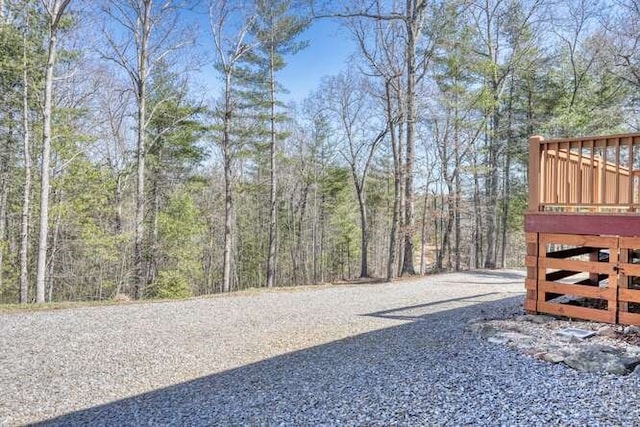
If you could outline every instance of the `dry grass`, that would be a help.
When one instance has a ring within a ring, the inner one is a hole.
[[[38,312],[43,311],[62,310],[72,308],[84,307],[105,306],[128,304],[148,304],[172,302],[179,301],[174,299],[161,299],[133,300],[123,294],[118,294],[113,299],[97,301],[74,301],[58,302],[38,304],[0,304],[0,314],[9,313]],[[357,286],[387,283],[387,280],[383,278],[357,278],[355,279],[321,283],[313,285],[287,286],[282,286],[271,288],[261,288],[253,287],[235,291],[225,294],[213,294],[194,297],[180,300],[181,301],[193,299],[206,299],[224,297],[241,297],[258,295],[262,293],[283,293],[300,292],[314,290],[327,289],[336,286]],[[418,280],[424,278],[424,276],[417,275],[401,277],[392,280],[392,282],[401,282]]]

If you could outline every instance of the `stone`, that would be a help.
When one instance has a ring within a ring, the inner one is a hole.
[[[622,363],[626,366],[627,370],[631,371],[635,371],[640,364],[640,357],[636,356],[626,356],[621,358]]]
[[[469,329],[474,332],[478,333],[481,337],[486,339],[495,335],[499,332],[494,326],[484,323],[474,323],[476,324],[469,325]]]
[[[556,333],[560,335],[574,337],[581,339],[585,339],[594,336],[596,332],[584,329],[578,328],[564,328],[556,331]]]
[[[632,325],[633,326],[628,326],[624,327],[623,332],[623,334],[627,335],[640,334],[640,327]]]
[[[600,344],[591,344],[589,345],[584,347],[584,350],[596,352],[599,351],[605,353],[613,354],[617,354],[619,355],[623,353],[624,351],[620,348],[608,345]]]
[[[580,371],[624,375],[634,372],[640,378],[640,338],[640,334],[623,336],[623,329],[628,334],[635,333],[635,328],[640,331],[640,327],[627,327],[616,325],[561,321],[551,316],[526,314],[515,316],[502,320],[472,319],[466,327],[474,331],[491,343],[515,349],[530,357],[553,364],[563,363],[567,366]],[[565,335],[557,334],[561,330],[565,330]],[[580,338],[586,336],[592,335],[590,339]]]
[[[546,315],[534,315],[528,314],[521,317],[522,322],[523,321],[527,321],[538,324],[543,324],[551,322],[555,320],[556,320],[556,318],[552,316]]]
[[[598,328],[596,332],[597,336],[611,337],[615,337],[617,333],[616,329],[614,327],[607,325]]]
[[[512,344],[516,347],[530,347],[534,340],[531,336],[519,332],[511,331],[501,332],[496,335],[501,338],[506,339],[506,343]]]
[[[626,351],[630,354],[635,356],[636,355],[640,356],[640,346],[634,345],[628,345]]]
[[[596,372],[623,375],[627,373],[627,368],[620,357],[613,354],[601,351],[597,349],[591,349],[585,348],[565,358],[563,362],[567,365],[575,369],[586,372]]]
[[[537,359],[541,359],[541,361],[548,352],[545,350],[533,347],[531,347],[524,350],[524,353]]]
[[[636,366],[632,372],[632,375],[640,377],[640,365],[638,366]]]
[[[558,340],[565,343],[572,344],[578,344],[582,342],[582,340],[572,335],[558,335]]]
[[[563,362],[565,360],[565,356],[561,354],[557,353],[550,352],[546,353],[542,356],[542,360],[552,363],[556,364],[557,363]]]
[[[499,345],[506,344],[508,341],[508,339],[504,337],[498,336],[492,336],[488,338],[487,341],[494,344],[501,344]]]

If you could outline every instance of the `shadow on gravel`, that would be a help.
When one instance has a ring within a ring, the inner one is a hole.
[[[367,314],[364,316],[376,317],[388,319],[403,320],[420,320],[427,316],[424,316],[415,314],[411,314],[411,312],[422,308],[462,301],[478,303],[479,302],[472,299],[497,294],[496,292],[487,293],[479,294],[466,297],[454,298],[446,300],[432,302],[428,303],[402,307],[393,309],[385,310]]]
[[[459,304],[467,299],[468,306],[427,314],[414,312],[432,304],[426,304],[368,314],[377,317],[388,317],[400,312],[406,313],[399,318],[415,320],[409,323],[370,332],[295,352],[110,403],[71,413],[43,422],[37,425],[229,425],[248,424],[252,425],[349,424],[386,424],[394,422],[438,424],[455,422],[455,416],[469,412],[467,398],[452,398],[455,391],[474,394],[469,388],[469,374],[480,372],[483,379],[476,387],[499,387],[488,378],[483,364],[492,365],[492,358],[478,348],[486,345],[465,329],[467,320],[481,316],[495,316],[520,311],[522,295],[491,302],[482,302],[475,299],[491,294],[480,294],[466,298],[443,301]],[[447,407],[448,418],[443,418],[443,405]],[[525,370],[513,375],[527,375]],[[475,413],[475,420],[483,414]]]
[[[441,276],[437,279],[438,283],[460,283],[460,278],[459,274],[470,277],[474,277],[480,280],[464,280],[464,284],[480,284],[484,285],[493,284],[522,284],[526,277],[526,272],[522,271],[489,270],[488,270],[472,270],[472,271],[457,273],[450,273]],[[450,280],[446,279],[451,276]],[[484,277],[487,280],[483,281]]]

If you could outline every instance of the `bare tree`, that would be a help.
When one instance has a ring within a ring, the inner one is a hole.
[[[432,28],[426,28],[426,19],[429,13],[437,16],[439,6],[435,4],[429,9],[430,3],[426,0],[406,0],[405,5],[394,4],[390,6],[380,0],[373,2],[360,2],[354,11],[340,11],[321,16],[328,16],[349,18],[356,23],[351,24],[364,56],[371,66],[379,72],[385,63],[383,58],[389,59],[389,55],[379,51],[389,49],[391,42],[402,44],[400,61],[404,79],[384,80],[390,82],[402,83],[402,96],[404,129],[404,154],[403,175],[404,206],[402,230],[404,235],[404,251],[401,272],[405,274],[415,274],[414,260],[415,212],[414,187],[415,144],[416,138],[416,111],[418,95],[418,87],[426,72],[433,52],[435,37],[438,27],[436,18],[432,22]],[[403,35],[391,38],[379,31],[384,21],[401,23]],[[374,29],[374,37],[368,35],[368,28]],[[373,22],[373,26],[362,24],[363,20]],[[368,45],[373,38],[373,46]]]
[[[402,217],[404,210],[404,194],[403,190],[405,171],[403,159],[403,154],[405,143],[401,124],[405,115],[405,108],[402,78],[404,71],[403,49],[400,45],[403,36],[400,21],[391,19],[383,20],[358,19],[353,15],[348,22],[349,28],[357,42],[368,69],[364,72],[384,80],[384,90],[379,96],[385,112],[387,129],[390,136],[391,151],[393,156],[394,178],[394,192],[389,241],[387,269],[386,279],[390,280],[397,276],[397,272],[401,270],[403,262],[402,243],[400,236]]]
[[[104,11],[120,29],[115,32],[107,25],[103,31],[110,51],[103,53],[104,58],[112,61],[122,68],[130,79],[136,102],[136,180],[133,281],[135,298],[141,298],[146,275],[145,256],[146,249],[145,234],[145,219],[146,207],[145,188],[146,158],[149,144],[148,137],[148,126],[154,111],[148,111],[149,80],[155,66],[166,61],[169,55],[185,45],[189,41],[185,36],[173,37],[179,29],[176,5],[169,3],[157,3],[153,0],[110,0],[105,4]]]
[[[334,120],[340,124],[339,136],[346,141],[346,146],[341,153],[349,165],[359,205],[361,236],[361,261],[360,278],[369,277],[368,255],[369,239],[369,227],[366,200],[366,187],[368,174],[376,149],[386,136],[388,129],[386,121],[382,118],[379,132],[375,129],[376,113],[373,108],[373,101],[367,88],[369,82],[348,72],[326,80],[322,91],[328,108],[332,113]]]
[[[224,174],[225,213],[224,226],[223,273],[222,292],[230,292],[232,278],[231,273],[233,249],[233,218],[234,214],[233,183],[233,162],[237,148],[232,139],[232,126],[237,114],[238,106],[233,94],[236,83],[236,76],[238,64],[251,50],[251,45],[247,42],[249,32],[255,20],[255,12],[250,10],[246,2],[223,0],[216,0],[211,2],[209,11],[210,15],[210,23],[215,49],[216,64],[223,77],[223,100],[218,115],[222,121],[222,134],[219,143],[223,154]]]
[[[529,36],[529,31],[543,0],[534,0],[526,4],[518,2],[514,3],[503,0],[477,0],[472,3],[470,10],[477,34],[478,46],[476,54],[484,59],[486,72],[484,77],[486,90],[490,103],[486,108],[487,121],[486,138],[487,143],[486,204],[486,251],[484,255],[484,268],[496,268],[498,225],[498,202],[500,162],[504,152],[504,136],[502,118],[504,108],[502,104],[507,86],[508,78],[514,70],[530,53],[528,49],[532,40]]]
[[[40,228],[38,246],[36,286],[36,303],[45,303],[46,270],[49,227],[50,166],[51,155],[53,102],[54,90],[53,86],[54,78],[54,69],[57,53],[59,29],[62,18],[71,0],[43,0],[44,9],[48,19],[48,37],[47,60],[45,68],[43,109],[43,134],[41,164]]]
[[[28,277],[28,262],[29,234],[31,207],[31,192],[32,168],[30,132],[29,116],[30,112],[29,101],[29,82],[27,52],[27,31],[25,31],[23,37],[22,78],[22,109],[23,141],[24,174],[23,197],[23,201],[21,217],[20,245],[19,255],[20,273],[19,283],[20,291],[20,295],[19,299],[20,303],[28,303],[28,290],[29,286]]]

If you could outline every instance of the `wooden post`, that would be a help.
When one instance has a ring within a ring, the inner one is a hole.
[[[529,313],[537,313],[537,301],[539,297],[538,291],[539,275],[538,271],[539,241],[539,233],[526,233],[527,251],[526,261],[527,271],[527,277],[525,281],[526,295],[524,306],[525,310]],[[528,212],[538,212],[540,209],[540,185],[541,181],[540,177],[541,159],[541,147],[544,137],[536,135],[529,138],[528,191],[529,191],[528,206]]]
[[[629,288],[630,279],[627,275],[623,264],[632,263],[633,261],[633,250],[625,247],[623,247],[627,245],[621,245],[619,257],[619,262],[621,265],[620,273],[618,277],[618,294],[620,294],[620,289],[625,289]],[[628,313],[628,302],[624,301],[618,301],[616,323],[618,323],[620,314],[619,313]],[[624,314],[622,315],[624,318]]]
[[[610,266],[608,279],[608,289],[616,289],[613,297],[607,300],[608,310],[610,318],[609,323],[617,323],[618,319],[618,292],[619,281],[618,283],[619,275],[619,238],[616,237],[615,246],[609,246],[609,264]]]
[[[525,264],[527,268],[527,276],[525,282],[526,296],[524,302],[524,308],[529,314],[537,314],[538,284],[538,233],[525,233],[527,252],[525,260]]]
[[[606,204],[606,166],[607,158],[606,154],[607,150],[606,141],[605,139],[605,143],[599,163],[600,166],[599,171],[600,179],[598,189],[598,205]]]
[[[536,212],[540,210],[540,165],[541,145],[544,140],[542,136],[537,135],[529,138],[529,154],[528,177],[529,194],[528,205],[528,210],[531,212]]]

